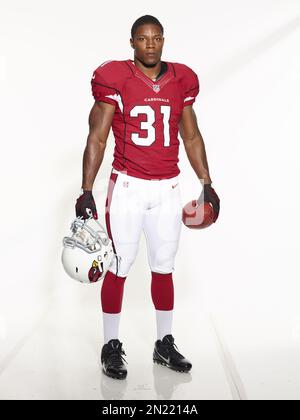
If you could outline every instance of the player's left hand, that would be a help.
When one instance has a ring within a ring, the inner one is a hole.
[[[217,194],[210,184],[204,184],[203,189],[197,201],[198,203],[199,204],[203,202],[203,201],[211,204],[213,208],[214,212],[214,224],[218,218],[220,209],[220,200]]]

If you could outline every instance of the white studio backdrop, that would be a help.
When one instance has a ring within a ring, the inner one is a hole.
[[[0,398],[93,398],[115,397],[146,398],[152,391],[137,382],[118,394],[117,387],[107,394],[103,386],[84,391],[73,379],[81,366],[86,383],[101,376],[95,366],[102,339],[100,285],[85,287],[72,281],[63,273],[60,261],[62,237],[67,233],[74,214],[74,206],[81,184],[82,155],[88,131],[87,118],[93,102],[90,89],[92,71],[106,60],[133,58],[129,42],[131,24],[142,14],[154,14],[165,26],[166,39],[163,60],[186,63],[199,74],[200,94],[194,107],[205,143],[214,186],[221,199],[221,213],[217,224],[201,233],[183,229],[175,270],[176,311],[174,317],[174,336],[191,359],[202,364],[189,385],[172,382],[175,392],[160,394],[166,398],[300,399],[300,326],[298,245],[300,202],[298,192],[299,169],[300,45],[300,4],[298,0],[188,0],[184,2],[155,0],[147,7],[137,1],[8,1],[0,0],[0,68],[1,208],[2,232],[1,251],[2,271],[0,287]],[[126,283],[121,329],[123,345],[145,341],[150,357],[155,335],[155,321],[150,292],[150,272],[147,261],[145,242],[142,237],[139,254]],[[110,135],[106,155],[94,186],[100,220],[104,221],[104,204],[115,139]],[[199,183],[180,146],[181,189],[184,203],[199,196]],[[205,363],[212,354],[216,357],[206,370]],[[202,385],[196,378],[198,373],[206,378]],[[159,386],[156,382],[154,394],[159,397]],[[68,349],[68,356],[59,351],[62,347]],[[223,389],[219,377],[225,382]]]

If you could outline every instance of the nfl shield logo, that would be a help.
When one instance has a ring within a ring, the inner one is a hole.
[[[153,89],[155,93],[158,93],[160,90],[160,86],[158,85],[153,85]]]

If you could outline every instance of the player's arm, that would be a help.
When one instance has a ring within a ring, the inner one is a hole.
[[[95,202],[92,193],[93,184],[104,157],[107,140],[113,120],[115,109],[114,105],[102,102],[95,102],[90,112],[89,119],[89,132],[83,158],[83,167],[82,188],[83,192],[76,202],[76,217],[82,217],[85,219],[89,217],[87,209],[90,209],[94,218],[98,218]]]
[[[198,126],[196,115],[192,106],[184,107],[179,127],[180,134],[182,139],[184,143],[185,150],[191,165],[202,184],[211,184],[212,182],[210,177],[209,170],[204,142]]]
[[[216,221],[218,217],[220,209],[220,201],[215,191],[211,186],[212,181],[210,175],[205,146],[203,139],[198,126],[196,115],[192,106],[192,105],[184,107],[179,126],[179,129],[189,161],[198,178],[203,185],[203,189],[198,200],[199,204],[203,200],[211,203],[214,209],[215,217],[214,221]]]
[[[89,119],[89,132],[86,146],[83,157],[83,169],[82,188],[85,190],[92,190],[93,184],[104,157],[107,140],[113,120],[115,110],[115,106],[102,102],[95,102],[95,103],[90,112]]]

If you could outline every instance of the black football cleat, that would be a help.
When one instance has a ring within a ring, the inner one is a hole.
[[[101,354],[101,362],[103,371],[105,375],[114,379],[125,379],[127,376],[127,370],[125,365],[123,362],[127,363],[123,356],[123,355],[127,356],[122,348],[122,343],[117,339],[113,339],[103,346]]]
[[[179,353],[177,347],[174,343],[174,339],[172,335],[166,335],[162,340],[158,340],[155,342],[155,346],[153,354],[153,362],[167,367],[178,372],[188,372],[192,369],[192,364]]]

